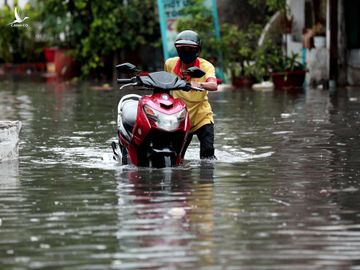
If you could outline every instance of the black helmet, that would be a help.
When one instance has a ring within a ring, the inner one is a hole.
[[[198,57],[201,50],[201,42],[199,37],[197,33],[191,30],[187,30],[180,32],[177,36],[174,45],[182,62],[186,64],[190,64],[194,62],[197,57]]]
[[[190,30],[185,30],[181,32],[176,36],[175,44],[174,42],[175,47],[182,46],[182,45],[184,46],[188,45],[189,46],[195,46],[201,49],[201,41],[198,34],[194,31]]]

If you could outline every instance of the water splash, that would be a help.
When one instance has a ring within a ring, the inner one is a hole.
[[[58,147],[60,146],[46,148],[46,146],[42,148],[42,152],[47,152],[50,154],[45,158],[33,159],[31,162],[39,164],[51,165],[58,164],[64,164],[88,168],[94,168],[106,170],[117,170],[122,166],[120,162],[113,159],[113,154],[109,143],[116,138],[111,138],[103,145],[97,145],[89,142],[84,146],[79,146],[79,142],[87,141],[85,137],[80,136],[81,134],[86,135],[89,133],[85,132],[76,132],[77,136],[73,136],[61,137],[61,140],[66,140],[67,147]],[[216,152],[217,159],[216,163],[237,163],[250,162],[255,159],[270,157],[273,153],[273,151],[268,151],[272,148],[265,146],[257,148],[236,148],[225,145],[220,145]],[[185,161],[190,162],[200,162],[198,145],[196,143],[191,144],[185,155]]]
[[[13,160],[18,158],[19,146],[19,135],[21,128],[21,122],[19,121],[0,121],[0,162],[2,161]]]

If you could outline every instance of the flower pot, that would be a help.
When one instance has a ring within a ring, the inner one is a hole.
[[[45,77],[55,77],[57,76],[63,79],[68,79],[72,78],[78,74],[78,67],[73,57],[68,54],[68,50],[54,47],[52,48],[44,48],[44,54],[47,61],[47,71],[50,75]]]
[[[293,71],[275,72],[271,74],[271,77],[276,89],[283,90],[299,89],[303,86],[305,79],[306,71],[304,70],[295,70]]]
[[[248,76],[233,76],[232,79],[232,84],[235,88],[248,87],[250,88],[253,83],[254,83],[254,79],[252,77]]]
[[[52,47],[48,48],[44,48],[43,51],[47,62],[54,62],[55,58],[55,53],[57,49],[58,48]]]
[[[74,78],[77,74],[77,66],[75,61],[73,57],[69,55],[68,54],[68,50],[64,49],[58,49],[55,54],[55,60],[54,58],[55,66],[55,71],[57,75],[64,79]]]

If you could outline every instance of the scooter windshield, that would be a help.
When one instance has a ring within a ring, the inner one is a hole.
[[[180,79],[176,76],[170,73],[163,71],[151,73],[147,76],[141,76],[140,78],[144,86],[155,88],[162,89],[166,90],[179,89],[185,88],[186,84],[186,82],[185,81]]]

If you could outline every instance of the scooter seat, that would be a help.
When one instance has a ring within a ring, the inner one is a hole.
[[[136,121],[137,113],[138,101],[134,100],[126,100],[123,105],[122,110],[122,118],[124,126],[127,130],[127,131],[131,133]]]

